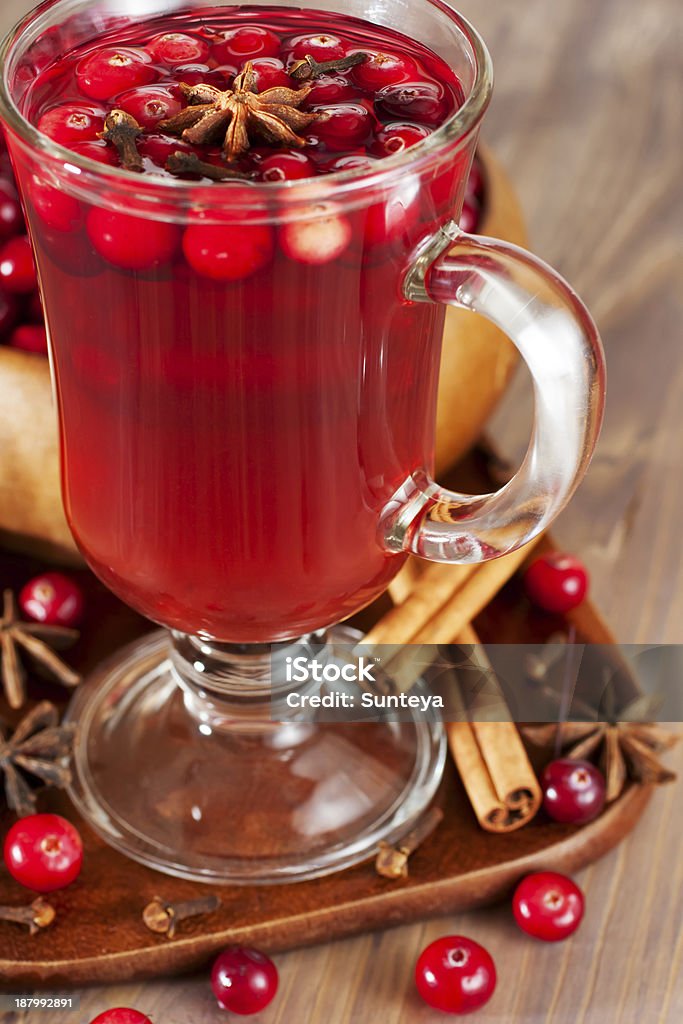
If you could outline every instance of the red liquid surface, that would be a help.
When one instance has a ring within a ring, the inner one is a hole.
[[[454,213],[464,187],[469,158],[402,185],[383,202],[349,212],[331,202],[309,232],[266,223],[234,225],[226,216],[225,237],[232,239],[216,261],[222,227],[212,229],[210,254],[202,253],[203,223],[195,211],[171,210],[167,220],[126,222],[120,209],[106,215],[106,196],[63,200],[45,192],[39,175],[16,150],[14,154],[34,240],[52,343],[62,433],[63,483],[67,515],[78,542],[94,570],[120,597],[151,618],[173,628],[235,642],[265,642],[296,636],[346,617],[379,595],[404,560],[386,553],[379,540],[379,515],[409,473],[432,464],[435,399],[443,312],[439,307],[405,302],[400,289],[416,246]],[[405,54],[415,63],[415,74],[440,84],[444,118],[458,105],[458,83],[438,58],[400,35],[350,19],[298,11],[241,11],[190,22],[179,17],[120,29],[45,67],[25,97],[24,109],[36,124],[47,109],[78,101],[107,111],[117,106],[116,96],[99,103],[80,96],[76,71],[82,57],[104,46],[144,46],[158,33],[210,29],[212,34],[246,24],[266,27],[282,40],[280,56],[286,65],[291,37],[322,32],[340,37],[346,47]],[[398,120],[379,111],[372,90],[353,88],[374,115],[367,138],[347,149],[313,138],[303,150],[319,174],[341,155],[376,153],[378,133]],[[258,176],[260,162],[278,150],[257,144],[240,165]],[[156,85],[175,77],[173,69],[153,63]],[[146,157],[144,177],[167,172]],[[220,183],[210,189],[253,189],[249,183]],[[131,173],[131,197],[140,179]]]

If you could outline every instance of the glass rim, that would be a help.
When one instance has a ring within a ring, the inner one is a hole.
[[[371,170],[357,168],[294,181],[268,182],[239,181],[252,193],[256,205],[260,207],[266,197],[287,197],[288,206],[299,200],[307,206],[321,199],[334,199],[333,190],[341,199],[359,187],[378,188],[388,187],[408,169],[417,172],[464,144],[473,130],[478,126],[490,102],[493,85],[493,70],[490,54],[482,38],[467,19],[443,0],[420,0],[440,11],[456,25],[469,44],[474,60],[474,80],[463,104],[427,138],[395,155],[378,160]],[[77,174],[83,172],[108,182],[109,186],[130,187],[131,180],[137,180],[141,194],[159,189],[167,196],[183,196],[207,188],[215,189],[215,185],[163,176],[132,175],[124,169],[107,165],[71,150],[46,136],[22,114],[12,96],[7,80],[8,58],[26,30],[66,0],[47,0],[33,8],[6,33],[0,44],[0,117],[31,149],[73,168]],[[230,190],[226,188],[219,191],[225,200],[238,196],[237,206],[245,208],[245,188]]]

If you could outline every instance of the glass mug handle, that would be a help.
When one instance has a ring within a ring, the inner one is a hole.
[[[498,240],[467,235],[452,223],[427,242],[406,277],[404,292],[409,301],[443,303],[481,314],[504,331],[516,346],[531,373],[535,402],[534,424],[529,447],[520,469],[506,485],[494,493],[474,496],[443,489],[423,471],[413,473],[385,508],[381,522],[383,545],[392,552],[409,552],[433,561],[455,563],[478,562],[516,550],[546,528],[572,496],[592,456],[602,420],[605,385],[604,355],[597,329],[584,305],[566,282],[547,264],[519,247]]]

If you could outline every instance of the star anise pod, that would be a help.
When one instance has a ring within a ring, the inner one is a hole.
[[[18,619],[15,599],[11,590],[6,589],[3,598],[3,614],[0,620],[0,653],[2,684],[10,707],[17,709],[23,706],[26,696],[26,675],[19,658],[19,651],[25,651],[66,687],[75,687],[80,681],[80,676],[60,659],[48,644],[62,645],[71,643],[78,638],[78,631],[66,627],[46,625],[35,622],[25,622]]]
[[[22,818],[34,813],[36,802],[36,792],[25,776],[40,780],[45,786],[63,788],[71,779],[69,765],[74,729],[74,725],[60,725],[56,706],[44,700],[27,713],[10,736],[6,738],[4,732],[0,727],[0,770],[5,776],[4,788],[8,806]]]
[[[256,92],[256,77],[252,62],[248,61],[239,75],[235,78],[232,89],[222,91],[210,85],[202,84],[191,86],[181,82],[180,88],[188,103],[186,107],[172,118],[160,122],[159,127],[162,132],[180,135],[184,141],[194,145],[215,144],[222,140],[224,157],[229,162],[235,161],[250,148],[252,134],[268,143],[299,147],[306,145],[306,139],[297,134],[321,115],[317,113],[307,113],[298,109],[312,90],[310,85],[297,89],[276,86],[261,93]]]

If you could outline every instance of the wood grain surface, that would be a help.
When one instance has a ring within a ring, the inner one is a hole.
[[[607,345],[610,397],[605,431],[591,473],[559,525],[559,536],[585,557],[593,571],[593,592],[622,641],[679,642],[683,639],[683,529],[683,454],[680,443],[680,411],[683,406],[680,149],[682,106],[679,5],[678,0],[517,0],[459,0],[458,6],[479,28],[492,50],[498,85],[484,133],[512,174],[528,216],[533,248],[568,277],[593,309]],[[677,1024],[683,1019],[683,821],[679,784],[656,794],[637,830],[617,850],[578,876],[587,896],[587,918],[576,936],[559,946],[542,945],[519,935],[506,907],[464,914],[279,956],[281,987],[276,1003],[253,1020],[258,1024],[433,1024],[446,1019],[418,1003],[411,980],[416,955],[428,941],[446,933],[462,932],[485,944],[496,958],[500,981],[492,1002],[475,1017],[478,1024]],[[217,1010],[205,977],[83,991],[81,1014],[51,1014],[51,1024],[80,1024],[113,1004],[138,1006],[158,1024],[211,1024],[229,1018]],[[526,389],[523,378],[496,421],[497,431],[510,451],[519,452],[528,426]],[[23,0],[3,0],[0,23],[6,23],[28,6]],[[683,748],[669,762],[683,772]],[[28,1021],[29,1017],[5,1015],[6,1024]],[[48,1018],[30,1013],[30,1023]]]

